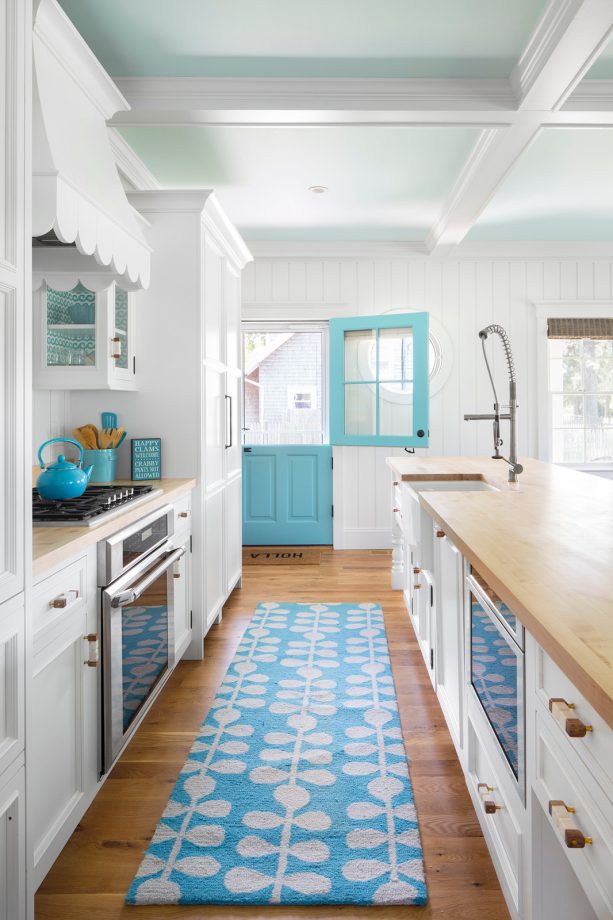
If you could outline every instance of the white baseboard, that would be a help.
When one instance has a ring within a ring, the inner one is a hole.
[[[339,529],[334,536],[334,548],[341,550],[387,549],[391,548],[391,528],[353,528]]]

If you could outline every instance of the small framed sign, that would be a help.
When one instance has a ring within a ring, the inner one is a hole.
[[[136,481],[139,480],[161,479],[161,438],[138,438],[136,439],[131,439],[131,479]]]

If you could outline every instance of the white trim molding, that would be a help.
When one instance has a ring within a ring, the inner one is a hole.
[[[549,396],[549,377],[547,323],[548,319],[562,317],[574,317],[586,314],[594,318],[613,318],[613,301],[591,300],[579,300],[575,301],[533,301],[536,318],[536,346],[537,366],[536,370],[538,415],[538,459],[551,463],[551,402]],[[613,463],[586,463],[582,464],[567,464],[574,468],[586,470],[613,470]]]

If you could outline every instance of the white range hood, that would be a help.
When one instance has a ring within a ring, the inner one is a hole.
[[[33,37],[34,88],[33,93],[33,236],[39,237],[52,230],[62,243],[75,243],[78,250],[125,279],[130,287],[148,287],[151,251],[143,231],[148,224],[128,202],[112,154],[106,122],[115,112],[129,109],[129,105],[74,27],[54,0],[41,0],[36,16]]]

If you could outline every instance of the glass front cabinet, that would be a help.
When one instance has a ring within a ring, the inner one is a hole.
[[[35,387],[47,389],[105,389],[128,390],[137,388],[136,375],[134,300],[135,294],[124,290],[115,281],[98,291],[90,290],[85,279],[70,290],[62,290],[53,286],[52,280],[44,281],[34,295],[35,314],[34,341],[33,382]]]

